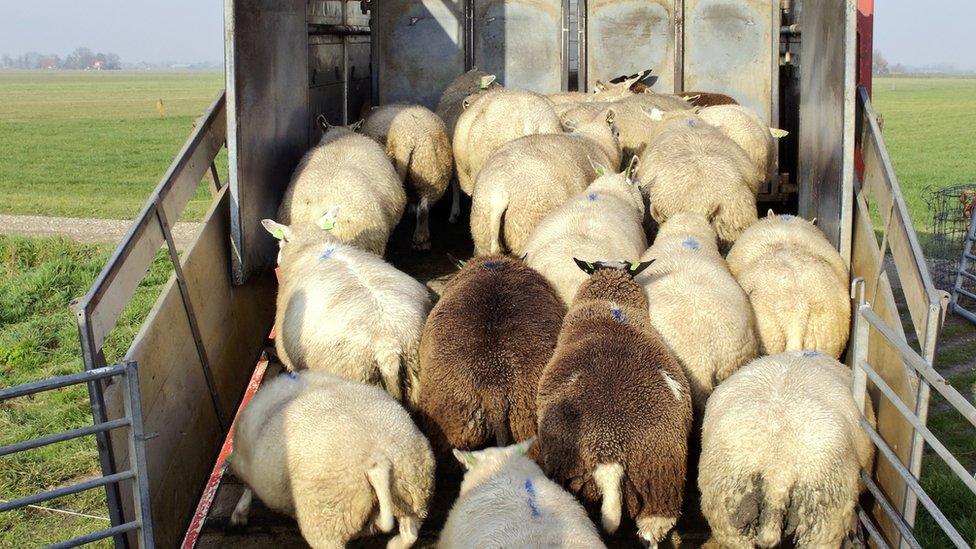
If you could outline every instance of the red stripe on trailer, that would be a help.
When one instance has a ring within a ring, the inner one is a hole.
[[[261,360],[257,364],[249,382],[241,403],[238,408],[229,433],[223,444],[195,512],[192,520],[181,545],[182,549],[193,549],[196,545],[218,490],[227,467],[227,461],[233,450],[233,435],[237,420],[244,408],[248,405],[263,381],[268,364],[268,360]]]
[[[866,87],[869,97],[872,93],[873,75],[873,42],[874,0],[857,0],[856,43],[856,64],[857,86]],[[855,169],[858,177],[863,179],[864,164],[859,142],[855,147]]]

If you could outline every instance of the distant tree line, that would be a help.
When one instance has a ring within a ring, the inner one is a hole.
[[[29,52],[14,58],[8,54],[3,54],[0,58],[0,67],[7,69],[55,69],[78,70],[118,70],[122,68],[121,58],[116,53],[96,53],[89,49],[84,47],[76,49],[64,58],[54,54],[46,54],[35,52]]]

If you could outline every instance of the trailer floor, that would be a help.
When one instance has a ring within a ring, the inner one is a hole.
[[[246,486],[227,469],[223,474],[195,546],[201,549],[232,547],[239,549],[254,549],[268,547],[283,549],[308,547],[301,535],[293,518],[272,511],[254,497],[247,527],[243,529],[230,528],[230,516]],[[454,225],[447,222],[450,202],[448,194],[430,213],[430,226],[433,249],[429,252],[413,252],[410,247],[414,217],[408,213],[395,232],[387,249],[387,259],[399,268],[426,284],[434,294],[440,295],[445,283],[458,270],[451,257],[462,260],[470,257],[473,251],[468,222],[470,200],[462,201],[462,218]],[[455,474],[450,476],[440,475],[429,515],[423,524],[420,537],[415,547],[426,548],[435,546],[438,534],[458,493],[461,478]],[[679,533],[661,547],[700,547],[708,537],[707,526],[699,511],[697,491],[693,489],[685,498],[685,510],[678,527]],[[640,547],[634,525],[624,523],[615,537],[604,539],[608,546],[614,548]],[[390,536],[376,536],[350,542],[349,547],[362,548],[384,547]],[[281,371],[281,365],[271,361],[265,377],[273,377]],[[695,487],[695,479],[689,479],[688,486]]]

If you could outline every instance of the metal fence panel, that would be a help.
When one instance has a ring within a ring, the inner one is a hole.
[[[568,22],[569,0],[473,0],[473,57],[475,66],[497,76],[501,85],[527,89],[541,93],[553,93],[566,89],[568,81],[568,36],[563,37],[564,20]]]

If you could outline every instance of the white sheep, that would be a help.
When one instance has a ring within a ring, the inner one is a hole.
[[[651,323],[675,354],[688,378],[697,413],[702,413],[708,396],[716,386],[758,355],[758,342],[752,308],[748,297],[733,277],[719,252],[716,235],[705,216],[681,211],[661,225],[654,245],[643,254],[641,261],[654,260],[654,264],[637,279],[647,294]]]
[[[453,148],[460,188],[468,195],[472,195],[477,177],[489,157],[502,146],[509,142],[524,136],[540,134],[562,134],[563,128],[551,102],[544,96],[523,90],[499,88],[473,97],[470,104],[459,117],[454,133]]]
[[[454,451],[456,457],[467,470],[460,491],[460,495],[452,508],[437,545],[441,549],[485,547],[532,547],[593,549],[604,547],[599,535],[584,509],[574,497],[546,477],[538,465],[524,456],[535,439],[531,439],[523,443],[503,448],[491,448],[478,452]]]
[[[406,195],[403,186],[383,148],[370,138],[354,133],[361,123],[348,128],[331,126],[320,116],[318,120],[324,133],[319,144],[308,151],[296,169],[278,210],[277,219],[284,224],[319,223],[330,231],[335,238],[382,256],[391,232],[399,222],[406,206]]]
[[[649,70],[623,79],[616,83],[606,83],[599,80],[595,83],[593,92],[567,91],[550,94],[546,96],[556,105],[576,104],[592,102],[607,102],[634,95],[630,87],[651,73]]]
[[[827,356],[810,350],[769,356],[751,362],[719,386],[709,398],[704,419],[698,482],[701,493],[701,505],[715,541],[727,548],[772,547],[792,537],[792,546],[799,548],[839,547],[856,519],[854,513],[860,489],[859,470],[871,470],[874,447],[859,423],[861,415],[851,393],[851,369]],[[865,415],[873,427],[874,415],[868,400]]]
[[[314,548],[343,548],[350,539],[379,531],[390,532],[398,521],[399,533],[386,545],[390,549],[405,549],[415,543],[433,491],[435,462],[429,444],[400,405],[381,390],[318,372],[284,373],[264,385],[238,418],[234,432],[234,450],[230,462],[234,474],[248,485],[232,515],[231,523],[238,526],[246,524],[253,491],[271,509],[294,516],[306,541]]]
[[[745,151],[752,161],[756,172],[753,178],[761,184],[772,180],[776,167],[777,149],[774,137],[780,137],[786,134],[780,130],[773,129],[763,122],[755,112],[745,106],[729,104],[706,107],[700,110],[699,115],[706,122],[718,128],[727,136],[734,141]]]
[[[617,258],[635,263],[647,245],[642,223],[645,209],[642,195],[635,179],[638,160],[635,158],[624,173],[601,175],[583,192],[575,196],[543,219],[531,234],[525,246],[526,264],[538,271],[549,280],[564,303],[569,304],[575,296],[579,286],[589,278],[575,263],[574,257],[605,259]]]
[[[844,261],[819,230],[810,222],[798,217],[771,215],[746,230],[728,254],[728,266],[741,286],[749,295],[755,314],[762,352],[766,354],[802,350],[816,350],[839,358],[847,345],[850,328],[851,306],[849,294],[849,276]]]
[[[499,87],[496,76],[477,69],[473,69],[455,78],[444,90],[434,111],[444,122],[447,128],[449,136],[453,140],[454,133],[458,118],[464,110],[464,101],[470,97]]]
[[[371,110],[361,129],[362,133],[377,140],[386,150],[403,184],[412,192],[408,193],[415,203],[416,213],[416,223],[412,245],[415,250],[429,250],[431,246],[428,220],[430,207],[442,198],[450,183],[454,167],[451,141],[444,123],[438,116],[428,109],[419,105],[391,104]]]
[[[335,240],[330,233],[312,225],[286,226],[264,219],[264,227],[280,240],[280,269],[276,319],[277,330],[276,349],[283,364],[291,371],[307,369],[325,371],[350,380],[381,385],[394,397],[414,405],[419,394],[419,348],[423,327],[432,304],[426,287],[376,256]]]
[[[701,214],[709,218],[719,237],[723,249],[727,249],[741,234],[744,230],[757,221],[755,186],[751,178],[754,173],[753,165],[744,151],[715,127],[677,113],[671,118],[660,110],[653,109],[646,114],[653,121],[665,123],[659,134],[642,154],[639,175],[642,190],[650,201],[651,217],[660,224],[675,214],[684,211]]]
[[[595,164],[618,169],[620,162],[620,150],[613,128],[614,113],[611,109],[605,119],[579,125],[571,134],[528,136],[509,143],[500,148],[480,173],[474,191],[471,215],[471,230],[477,255],[502,252],[504,248],[517,255],[522,255],[528,237],[542,219],[572,196],[583,191],[597,176]]]

